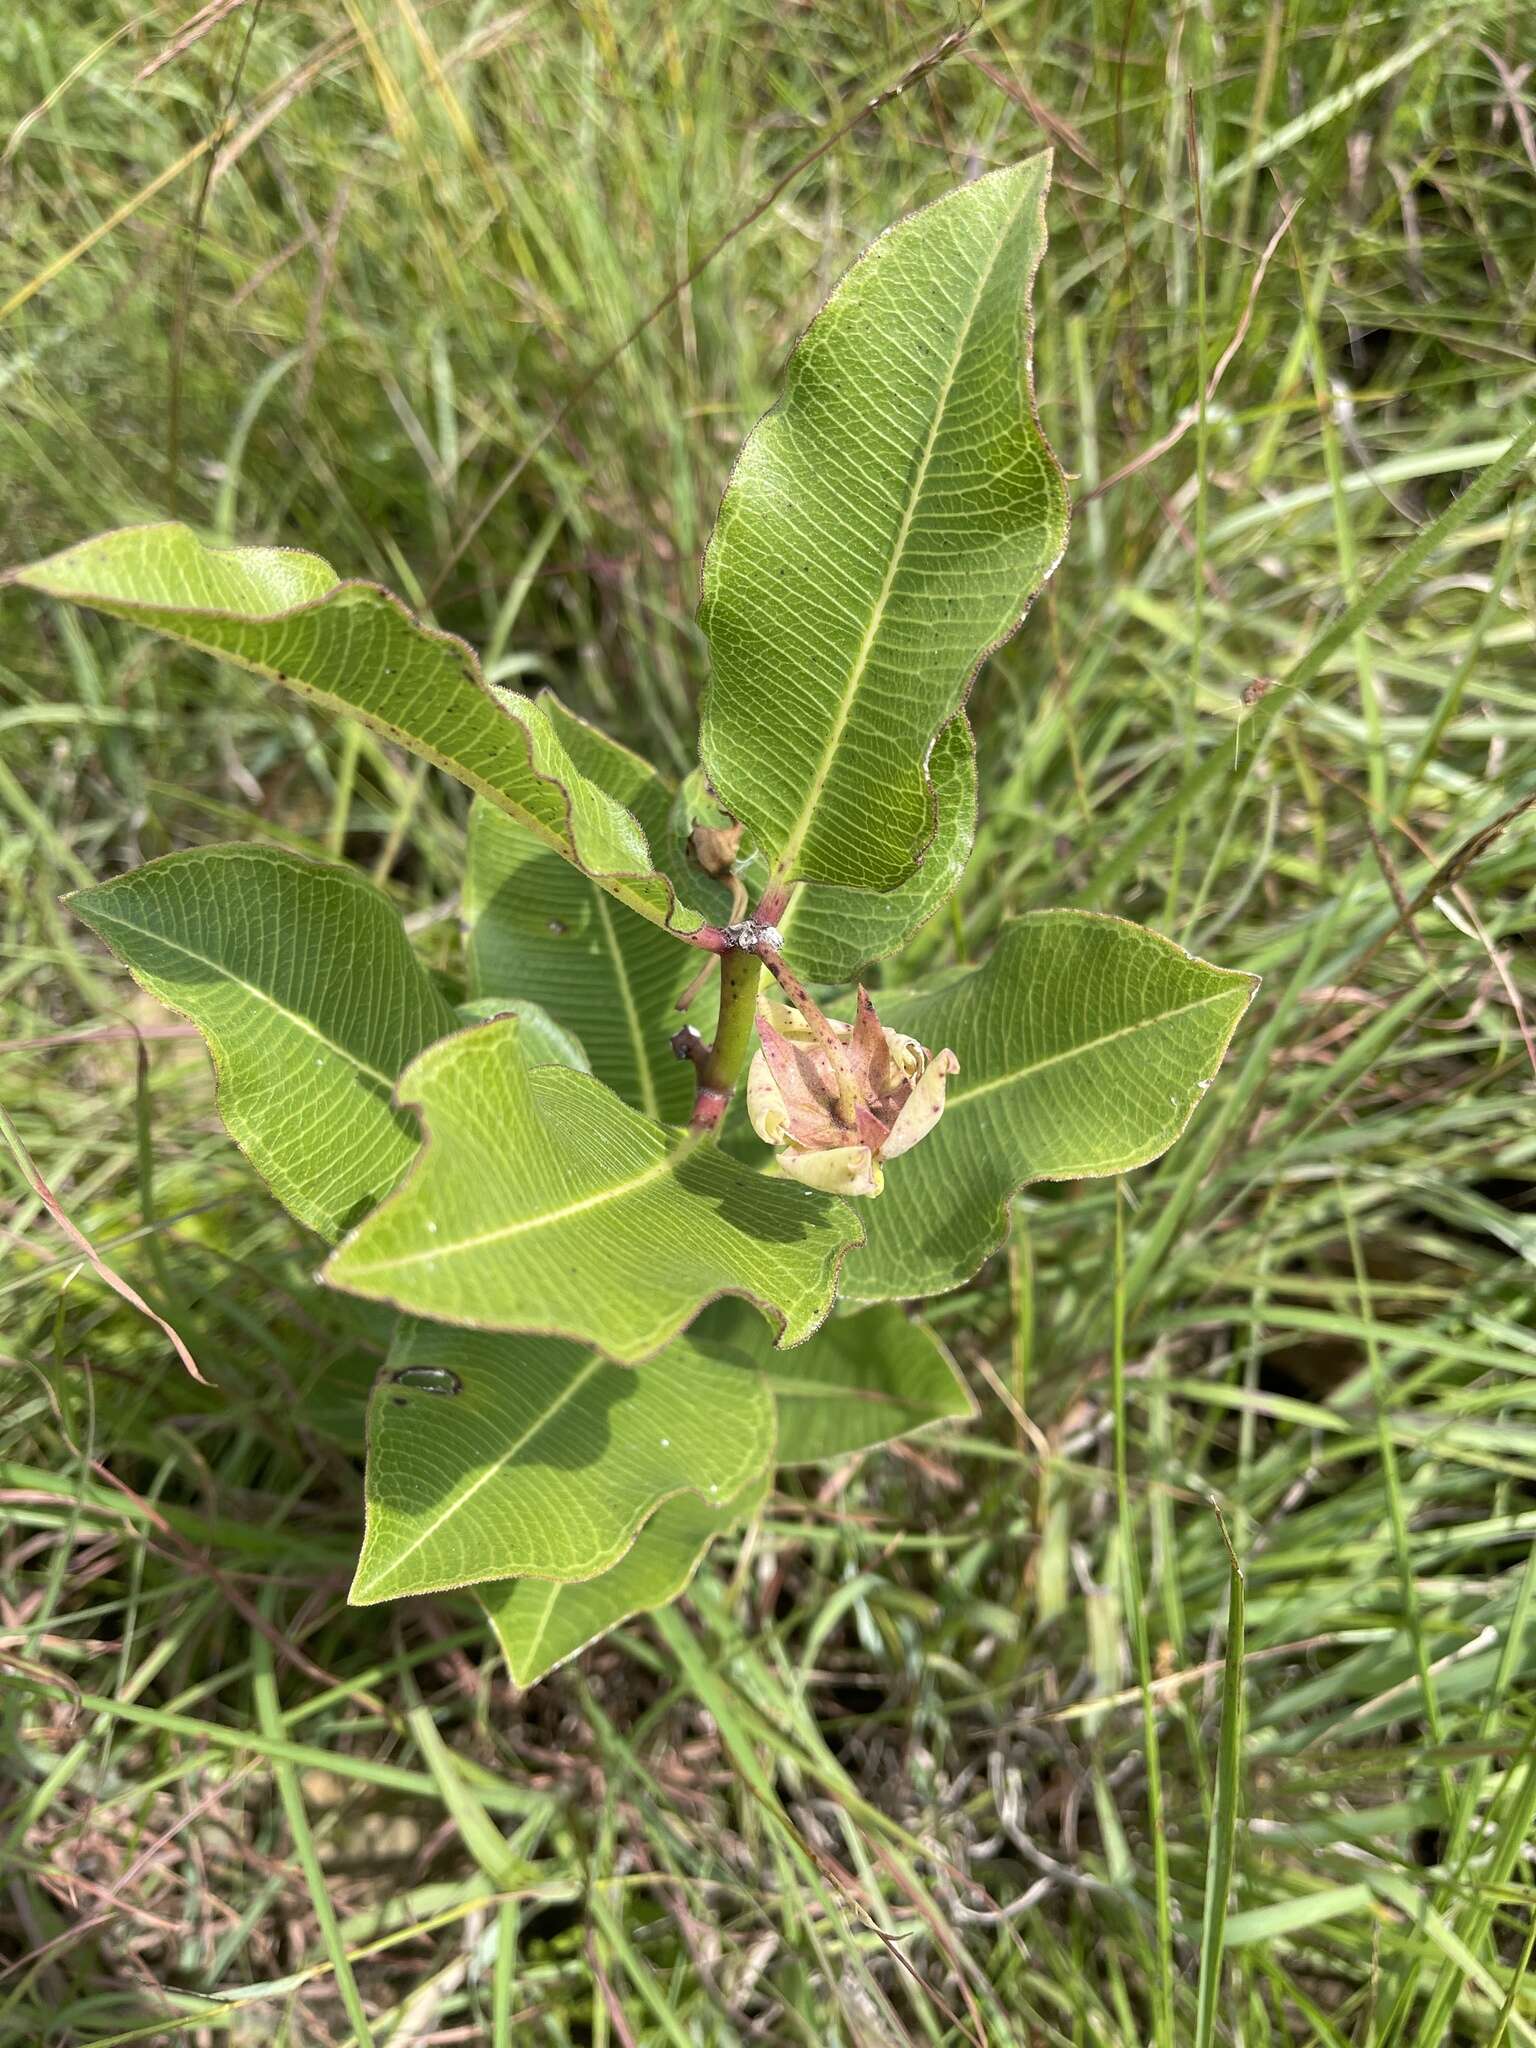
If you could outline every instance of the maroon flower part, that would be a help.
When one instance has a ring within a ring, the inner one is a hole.
[[[773,1148],[784,1173],[822,1191],[848,1195],[877,1195],[883,1187],[883,1160],[899,1156],[931,1131],[944,1111],[947,1079],[958,1070],[958,1058],[948,1048],[933,1055],[916,1040],[881,1026],[867,991],[860,987],[855,1021],[850,1025],[816,1016],[813,1020],[767,998],[757,1006],[760,1049],[752,1061],[747,1090],[748,1113],[756,1133]]]

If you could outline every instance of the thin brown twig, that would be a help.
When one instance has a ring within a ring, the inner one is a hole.
[[[207,4],[185,22],[169,44],[154,57],[148,60],[134,76],[133,83],[139,85],[146,83],[160,70],[175,61],[230,15],[246,4],[248,0],[207,0]]]
[[[1289,204],[1260,257],[1237,328],[1214,367],[1204,395],[1207,407],[1214,400],[1223,378],[1247,336],[1268,266],[1302,203],[1299,198]],[[1080,505],[1094,501],[1172,451],[1197,423],[1192,413],[1132,459],[1073,502]]]
[[[1533,69],[1531,61],[1523,62],[1516,68],[1507,63],[1494,47],[1480,41],[1476,46],[1492,63],[1499,76],[1510,111],[1532,170],[1536,173],[1536,127],[1524,99],[1523,88]]]
[[[355,30],[342,29],[331,36],[269,91],[266,99],[237,133],[229,134],[228,129],[218,138],[220,145],[214,160],[211,182],[217,185],[272,123],[324,73],[333,58],[345,58],[350,62],[356,56],[360,39]]]
[[[152,1307],[143,1296],[105,1261],[88,1238],[71,1219],[37,1167],[7,1111],[0,1106],[0,1126],[27,1181],[65,1236],[77,1247],[103,1282],[138,1312],[162,1329],[187,1371],[199,1384],[210,1385],[185,1342],[170,1322]]]
[[[1079,132],[1066,120],[1038,99],[1024,82],[1010,79],[978,52],[970,49],[963,60],[975,69],[1005,96],[1024,107],[1037,126],[1097,174],[1103,176],[1103,167],[1093,155]]]
[[[1406,893],[1388,848],[1373,820],[1367,817],[1366,828],[1379,868],[1387,884],[1400,918],[1428,974],[1436,978],[1436,971],[1426,943],[1414,920]]]
[[[1413,898],[1407,901],[1388,861],[1382,865],[1398,914],[1392,925],[1349,964],[1356,976],[1400,930],[1408,930],[1422,955],[1424,950],[1415,926],[1418,916],[1442,893],[1451,893],[1469,920],[1512,1009],[1527,1057],[1536,1073],[1536,1037],[1527,1018],[1520,992],[1506,961],[1483,925],[1469,894],[1462,885],[1462,877],[1513,823],[1536,806],[1536,794],[1517,801],[1455,848]],[[1369,801],[1346,779],[1315,760],[1310,764],[1316,773],[1369,810]],[[1406,820],[1394,816],[1391,822],[1406,836],[1423,858],[1432,858],[1431,848]],[[1325,1008],[1358,992],[1338,987],[1316,993]],[[1366,826],[1381,860],[1385,851],[1373,821]]]
[[[1510,1005],[1528,1060],[1536,1074],[1536,1044],[1518,986],[1510,971],[1507,956],[1496,946],[1460,876],[1514,820],[1536,802],[1536,798],[1526,798],[1450,857],[1435,879],[1452,895],[1470,924]],[[1401,827],[1423,857],[1430,858],[1430,849],[1406,822]],[[1429,902],[1439,890],[1433,889],[1422,901]]]

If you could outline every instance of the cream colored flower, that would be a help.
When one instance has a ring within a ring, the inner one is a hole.
[[[759,1049],[748,1076],[747,1109],[753,1128],[775,1151],[782,1172],[823,1192],[847,1196],[877,1195],[883,1187],[883,1161],[907,1151],[932,1129],[944,1111],[947,1080],[960,1066],[952,1050],[931,1053],[916,1040],[880,1025],[867,993],[861,988],[853,1024],[820,1019],[820,1029],[788,1006],[765,998],[758,1004]]]

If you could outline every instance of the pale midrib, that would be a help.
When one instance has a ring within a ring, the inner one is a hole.
[[[1017,207],[999,230],[996,245],[980,277],[971,304],[966,313],[933,412],[919,464],[879,595],[844,687],[826,746],[800,811],[777,858],[776,873],[780,878],[790,877],[839,750],[900,569],[945,414],[975,317],[1017,212]]]
[[[135,925],[126,919],[106,911],[97,911],[103,921],[163,945],[201,966],[208,968],[234,988],[241,989],[274,1011],[362,1074],[377,1082],[388,1092],[393,1092],[395,1077],[384,1074],[329,1038],[308,1020],[287,1008],[266,991],[231,972],[223,965],[159,931]]]
[[[438,1515],[401,1551],[397,1553],[374,1585],[379,1585],[398,1575],[404,1564],[450,1520],[462,1511],[484,1486],[494,1479],[542,1432],[546,1429],[604,1363],[595,1353],[553,1403],[512,1442],[463,1492],[446,1504]]]
[[[530,1661],[542,1654],[543,1645],[551,1623],[558,1597],[562,1589],[562,1583],[557,1581],[547,1581],[544,1587],[544,1600],[537,1622],[532,1629],[527,1645]]]
[[[394,1271],[410,1266],[459,1256],[492,1245],[499,1244],[527,1232],[542,1229],[632,1195],[670,1173],[676,1160],[671,1151],[632,1180],[604,1189],[558,1209],[519,1219],[474,1237],[428,1247],[418,1252],[398,1255],[369,1263],[349,1262],[347,1270],[355,1277]]]
[[[1172,1021],[1195,1011],[1230,998],[1232,991],[1222,990],[1154,1016],[1141,1019],[1078,1045],[1047,1056],[1026,1066],[982,1082],[963,1092],[950,1088],[947,1105],[952,1110],[1060,1064],[1092,1053],[1109,1044]]]
[[[600,890],[594,892],[593,900],[600,919],[606,944],[613,963],[627,1026],[634,1053],[638,1080],[645,1113],[654,1122],[661,1122],[659,1103],[642,1026],[634,1000],[627,970],[604,894]]]

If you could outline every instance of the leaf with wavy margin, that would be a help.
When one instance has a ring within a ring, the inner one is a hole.
[[[715,1504],[733,1499],[773,1456],[775,1416],[768,1390],[740,1360],[681,1337],[638,1370],[614,1364],[584,1345],[546,1337],[475,1331],[404,1319],[370,1403],[365,1538],[350,1598],[356,1606],[522,1574],[559,1581],[594,1578],[625,1556],[641,1527],[663,1502],[688,1491],[711,1521]]]
[[[925,994],[881,999],[881,1021],[934,1047],[951,1046],[960,1060],[942,1120],[920,1145],[888,1168],[883,1195],[861,1207],[867,1244],[848,1260],[843,1291],[852,1300],[879,1301],[943,1293],[965,1281],[1006,1238],[1008,1199],[1029,1181],[1091,1178],[1126,1172],[1161,1155],[1182,1132],[1220,1063],[1257,985],[1255,977],[1202,963],[1168,939],[1113,917],[1063,909],[1030,914],[1005,927],[984,965]]]
[[[152,995],[193,1022],[207,1041],[218,1078],[218,1103],[226,1128],[279,1199],[302,1222],[333,1241],[392,1188],[418,1149],[415,1121],[393,1103],[394,1082],[412,1057],[453,1028],[453,1013],[414,954],[395,910],[382,894],[354,872],[270,847],[230,845],[172,854],[105,884],[77,892],[67,900]]]
[[[713,674],[703,708],[702,757],[715,790],[786,879],[885,890],[911,876],[936,827],[927,763],[937,733],[961,708],[980,663],[1016,628],[1064,549],[1069,516],[1064,480],[1036,419],[1030,378],[1031,284],[1044,248],[1049,155],[1041,155],[968,184],[887,230],[841,282],[791,357],[782,397],[743,445],[704,562],[700,622],[710,642]]]
[[[963,713],[941,731],[929,764],[936,806],[937,830],[915,874],[898,887],[884,892],[808,883],[797,889],[779,920],[786,958],[798,974],[813,983],[842,984],[855,980],[863,967],[900,950],[932,917],[957,887],[973,848],[977,818],[977,781],[974,740]]]
[[[660,1350],[718,1295],[742,1294],[778,1324],[783,1345],[801,1342],[830,1309],[843,1256],[860,1238],[859,1223],[847,1204],[758,1174],[713,1148],[662,1127],[626,1106],[594,1077],[555,1065],[529,1069],[520,1051],[515,1017],[460,1033],[430,1048],[402,1076],[399,1099],[421,1109],[426,1136],[419,1158],[400,1188],[341,1245],[324,1270],[329,1283],[422,1316],[479,1328],[534,1331],[586,1340],[620,1362],[634,1363]]]
[[[602,1576],[569,1585],[529,1578],[509,1580],[477,1590],[515,1683],[527,1688],[628,1618],[665,1606],[686,1590],[710,1544],[728,1529],[752,1518],[768,1494],[767,1475],[749,1483],[735,1499],[716,1508],[689,1493],[666,1503],[647,1522],[624,1557]]]
[[[774,1398],[778,1419],[776,1463],[784,1466],[818,1462],[864,1450],[944,1421],[970,1421],[978,1410],[947,1349],[932,1331],[889,1302],[830,1318],[807,1343],[786,1354],[773,1352],[766,1327],[735,1304],[722,1304],[701,1327],[709,1341],[726,1345],[753,1366]]]
[[[332,711],[349,715],[460,779],[641,915],[681,933],[697,929],[703,919],[678,899],[671,880],[656,872],[644,832],[626,810],[576,768],[548,712],[527,698],[488,685],[468,644],[417,619],[396,596],[367,581],[341,580],[322,558],[295,549],[206,547],[185,525],[169,523],[121,530],[89,540],[12,574],[25,587],[153,629],[277,681]]]

